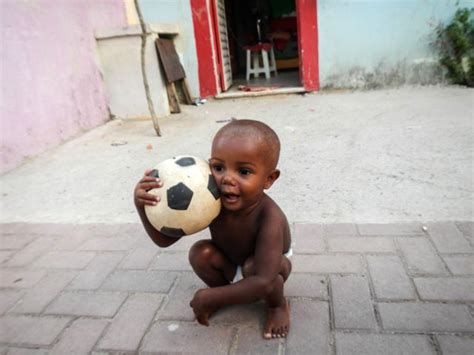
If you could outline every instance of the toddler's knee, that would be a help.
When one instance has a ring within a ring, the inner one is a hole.
[[[188,255],[188,260],[192,266],[197,266],[201,265],[208,264],[213,255],[214,247],[209,240],[200,240],[194,244],[190,249]]]

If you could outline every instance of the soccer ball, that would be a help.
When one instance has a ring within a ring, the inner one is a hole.
[[[162,181],[163,186],[149,191],[150,193],[160,197],[160,202],[153,206],[145,205],[145,213],[152,226],[165,235],[177,238],[195,233],[206,228],[219,214],[221,207],[217,185],[215,180],[211,173],[208,162],[200,158],[192,156],[178,156],[162,161],[150,173]]]

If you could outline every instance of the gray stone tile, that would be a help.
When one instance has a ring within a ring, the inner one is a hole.
[[[388,237],[360,237],[356,238],[350,237],[333,237],[328,240],[329,251],[334,252],[341,252],[364,253],[396,253],[396,247],[392,238]]]
[[[109,252],[95,255],[94,259],[90,262],[84,270],[79,271],[76,277],[68,287],[70,289],[83,289],[94,290],[99,288],[107,277],[115,268],[122,259],[123,257],[123,252]]]
[[[215,313],[212,317],[211,322],[217,324],[223,323],[226,324],[244,324],[248,323],[255,324],[264,324],[266,317],[266,311],[267,307],[263,301],[259,301],[250,304],[234,305],[222,308]]]
[[[46,314],[57,315],[91,316],[92,317],[113,317],[128,295],[123,293],[111,292],[64,292],[54,301],[48,306],[45,312]]]
[[[390,330],[435,332],[438,331],[461,332],[474,332],[474,322],[469,313],[468,307],[464,305],[445,304],[437,303],[379,303],[378,308],[382,321],[383,329]]]
[[[135,238],[127,236],[119,237],[103,236],[105,237],[96,237],[88,239],[80,248],[80,250],[87,251],[127,251],[133,247],[137,241]]]
[[[91,352],[108,324],[107,320],[95,319],[81,319],[81,318],[74,321],[64,332],[61,336],[59,341],[54,346],[50,354],[86,354]]]
[[[63,330],[71,320],[71,318],[63,317],[51,317],[9,316],[5,316],[1,319],[0,334],[0,342],[12,345],[47,346],[53,343],[57,337]]]
[[[37,238],[13,255],[5,264],[6,265],[12,267],[21,267],[30,265],[31,263],[50,251],[52,249],[54,240],[53,238]]]
[[[403,236],[422,235],[424,234],[421,223],[415,223],[386,224],[359,224],[357,225],[359,233],[362,235],[371,236]]]
[[[10,250],[3,250],[1,251],[0,252],[0,264],[8,260],[15,252],[16,251]]]
[[[148,268],[151,263],[158,253],[159,251],[158,246],[154,247],[152,246],[140,246],[135,249],[129,254],[123,260],[118,267],[120,269],[136,269],[140,270],[140,269],[144,270]]]
[[[393,299],[397,300],[406,299],[416,299],[416,294],[410,279],[406,273],[399,256],[367,256],[367,260],[376,298],[379,299]]]
[[[99,343],[98,349],[126,351],[136,351],[140,342],[143,337],[157,310],[160,306],[163,299],[163,295],[149,294],[136,294],[129,297],[118,313],[114,318],[112,323]]]
[[[446,275],[448,274],[440,258],[436,253],[432,246],[426,238],[399,238],[397,241],[407,264],[409,273],[415,275],[419,274],[423,275],[425,274]]]
[[[474,238],[474,222],[457,222],[455,223],[458,228],[463,234],[464,235],[472,238],[473,236]]]
[[[34,239],[35,239],[35,236],[31,235],[26,235],[17,234],[13,235],[4,235],[0,236],[0,249],[3,250],[18,250],[23,248]]]
[[[318,224],[298,224],[300,223],[294,225],[294,232],[292,238],[293,249],[295,253],[320,253],[325,251],[325,246],[323,234],[322,230],[322,226]]]
[[[145,292],[168,293],[176,277],[176,273],[161,271],[120,270],[118,271],[114,271],[105,281],[101,288],[102,290],[132,292]]]
[[[31,288],[41,280],[46,274],[45,270],[14,269],[0,269],[0,287],[11,288]]]
[[[239,339],[235,348],[235,354],[257,354],[261,355],[270,354],[278,354],[281,339],[263,340],[263,329],[260,325],[253,324],[239,327],[238,335],[237,339]]]
[[[442,353],[446,355],[463,355],[472,354],[474,351],[474,338],[470,337],[466,337],[446,335],[437,335],[438,342],[439,342]]]
[[[190,321],[194,320],[194,314],[189,304],[195,293],[198,289],[208,287],[193,273],[184,273],[179,276],[176,286],[169,295],[168,300],[159,315],[159,319],[166,320],[175,320]]]
[[[455,275],[474,275],[474,255],[470,255],[468,256],[443,256],[443,258],[450,271]]]
[[[38,268],[57,268],[78,269],[82,269],[86,267],[89,263],[94,258],[96,254],[92,252],[86,252],[64,251],[56,251],[47,253],[37,260],[33,265]]]
[[[408,354],[427,355],[435,355],[436,351],[432,346],[428,337],[419,335],[399,335],[377,334],[368,334],[344,333],[336,332],[336,347],[338,355],[350,355],[354,354],[375,355],[383,354],[390,355]]]
[[[16,289],[15,290],[3,289],[4,290],[0,290],[0,315],[3,314],[15,305],[20,298],[24,295],[25,291]]]
[[[209,327],[205,327],[196,323],[159,322],[154,324],[143,340],[140,352],[146,352],[155,353],[158,348],[160,352],[165,354],[169,353],[206,354],[227,354],[230,349],[230,345],[236,330],[233,326],[224,325],[222,326],[212,325]]]
[[[375,329],[377,325],[374,312],[374,308],[371,299],[367,277],[354,275],[344,276],[340,276],[332,275],[330,279],[331,281],[335,326],[337,328],[368,329]]]
[[[156,270],[179,271],[193,271],[188,260],[188,253],[181,252],[175,253],[161,252],[163,253],[158,254],[156,258],[152,262],[149,269]]]
[[[285,354],[330,354],[330,336],[329,313],[329,308],[327,302],[314,301],[298,299],[290,301],[291,322],[291,326],[289,334],[287,338]]]
[[[15,313],[41,313],[51,301],[57,297],[57,296],[75,276],[73,272],[65,271],[58,272],[51,272],[39,283],[33,288],[27,291],[23,298],[15,306],[11,311]]]
[[[351,224],[348,223],[344,224],[327,224],[323,225],[323,232],[324,236],[328,237],[341,236],[357,236],[359,235],[357,227],[355,224]]]
[[[346,255],[340,254],[338,255],[294,255],[292,258],[293,272],[303,272],[326,273],[361,273],[365,271],[361,261],[360,257],[356,255]]]
[[[324,300],[328,300],[327,283],[326,278],[322,276],[312,274],[308,274],[292,273],[289,277],[284,286],[284,292],[286,296],[291,297],[307,297],[316,298]]]
[[[414,278],[414,282],[422,300],[439,301],[449,301],[470,302],[474,302],[474,277],[468,278],[456,278],[453,277],[449,278]]]
[[[463,235],[455,225],[454,223],[448,222],[440,222],[438,223],[427,223],[428,233],[433,241],[437,249],[441,253],[474,253],[474,249],[464,237]]]

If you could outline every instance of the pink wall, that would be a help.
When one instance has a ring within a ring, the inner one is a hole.
[[[0,2],[0,55],[1,75],[0,112],[1,158],[0,173],[7,171],[19,165],[26,157],[36,155],[83,131],[90,129],[104,123],[108,118],[107,104],[102,79],[96,62],[95,43],[93,32],[95,28],[119,27],[127,25],[125,10],[123,0],[45,0],[23,1],[8,0]]]

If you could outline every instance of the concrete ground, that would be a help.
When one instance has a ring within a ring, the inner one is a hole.
[[[360,92],[345,92],[214,101],[198,107],[184,107],[184,113],[161,119],[163,138],[156,138],[150,121],[115,121],[87,133],[29,161],[0,178],[2,201],[0,219],[0,352],[9,354],[82,353],[211,353],[378,354],[382,353],[427,354],[471,354],[474,347],[473,101],[474,90],[454,87],[430,87]],[[261,303],[218,311],[208,329],[195,323],[188,302],[197,288],[204,286],[188,267],[186,252],[194,241],[208,236],[207,231],[184,239],[171,248],[158,250],[144,234],[132,205],[132,190],[144,169],[169,156],[189,153],[208,158],[212,135],[231,117],[260,119],[272,125],[282,139],[281,178],[268,192],[282,207],[292,224],[294,248],[293,272],[285,287],[292,311],[292,329],[287,340],[261,341],[264,314]]]

